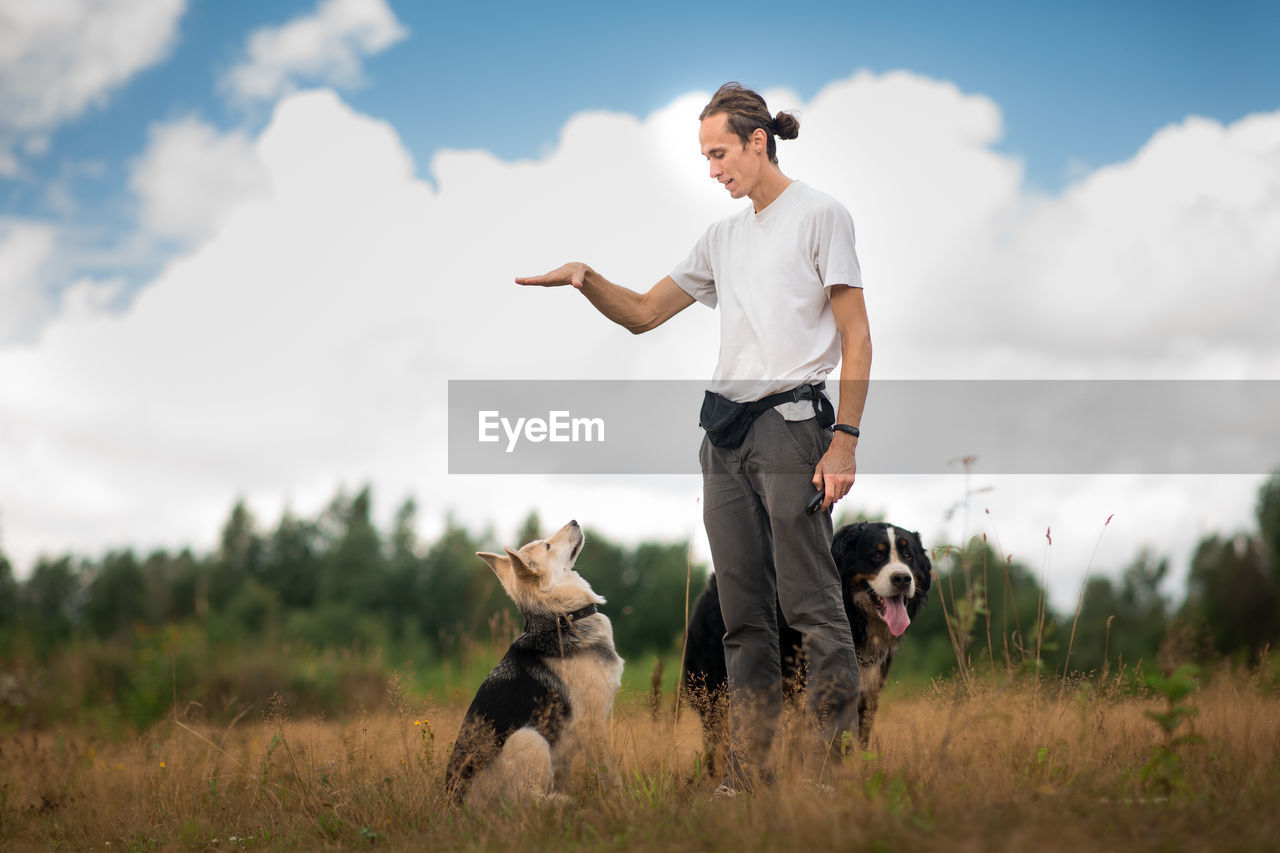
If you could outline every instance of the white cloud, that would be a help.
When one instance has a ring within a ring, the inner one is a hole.
[[[110,309],[122,293],[123,281],[117,278],[103,280],[88,276],[73,278],[68,258],[76,252],[67,249],[64,229],[46,222],[16,218],[0,220],[0,356],[6,345],[27,346],[38,340],[41,329],[53,319],[61,316],[64,320],[81,319]],[[3,394],[0,394],[0,412],[3,412]],[[55,281],[65,286],[53,287]]]
[[[300,84],[324,84],[345,87],[357,85],[362,81],[362,61],[364,57],[378,53],[407,37],[408,33],[384,0],[324,0],[311,15],[299,17],[282,26],[258,30],[249,36],[243,60],[227,72],[223,82],[232,94],[244,100],[273,100],[295,89]]]
[[[193,240],[207,236],[229,209],[247,197],[266,190],[266,175],[253,150],[251,140],[241,132],[220,133],[217,129],[194,118],[151,127],[147,150],[133,165],[129,184],[140,200],[142,224],[150,233],[164,237]]]
[[[109,93],[143,70],[164,59],[172,49],[177,33],[177,23],[185,8],[185,0],[154,0],[145,4],[124,0],[0,0],[0,175],[13,175],[20,164],[9,148],[21,140],[29,152],[39,153],[48,143],[44,134],[105,100]]]
[[[1010,332],[1014,342],[1036,337],[1036,350],[1047,358],[1070,359],[1082,351],[1123,364],[1142,361],[1148,374],[1209,376],[1276,375],[1280,352],[1272,318],[1280,314],[1280,244],[1273,236],[1280,232],[1280,113],[1248,117],[1228,126],[1196,117],[1160,131],[1131,161],[1101,170],[1068,190],[1059,201],[1041,206],[1020,225],[1018,253],[1009,255],[1006,278],[1037,282],[1038,288],[1019,290],[1015,304],[1027,324]]]
[[[714,365],[718,315],[696,305],[654,332],[636,338],[604,321],[576,292],[519,288],[510,280],[578,257],[623,284],[646,289],[680,260],[709,221],[738,207],[708,178],[697,149],[695,117],[707,94],[693,94],[644,119],[605,113],[579,114],[566,125],[558,148],[542,161],[503,162],[484,152],[441,152],[430,165],[436,188],[422,179],[392,126],[355,113],[330,91],[287,95],[258,139],[230,146],[262,169],[265,191],[193,221],[214,230],[155,277],[124,314],[105,315],[90,305],[48,324],[36,347],[0,349],[0,499],[6,549],[22,563],[41,550],[94,552],[110,544],[209,544],[235,495],[244,494],[268,518],[287,500],[301,513],[317,508],[339,485],[371,481],[387,505],[414,493],[428,519],[453,510],[462,522],[511,526],[532,507],[549,523],[573,516],[623,537],[698,535],[697,476],[616,481],[447,476],[445,410],[448,378],[702,377]],[[1200,352],[1177,373],[1279,378],[1276,337],[1258,334],[1250,288],[1274,270],[1275,114],[1223,126],[1193,120],[1164,130],[1130,161],[1091,175],[1057,198],[1026,198],[1019,163],[990,149],[1000,132],[1000,112],[990,100],[906,74],[859,75],[826,88],[806,105],[784,92],[771,93],[771,105],[801,107],[801,137],[779,147],[783,170],[843,198],[855,212],[880,376],[1000,376],[1141,373],[1171,353],[1172,308],[1148,303],[1163,285],[1183,300],[1210,260],[1232,273],[1206,286],[1200,311],[1215,321],[1181,326]],[[1106,515],[1142,520],[1122,535],[1109,528],[1110,567],[1129,559],[1134,541],[1179,542],[1199,526],[1246,525],[1253,481],[1052,481],[1008,477],[992,499],[1006,551],[1037,565],[1045,526],[1055,528],[1054,594],[1071,598]],[[943,518],[962,489],[958,478],[867,478],[851,500],[927,532],[959,538],[958,521]],[[187,150],[218,149],[219,137],[196,125]],[[912,417],[933,416],[925,400]]]
[[[95,318],[113,311],[116,303],[126,291],[127,282],[122,276],[101,280],[84,277],[72,281],[60,294],[58,315],[66,321],[77,323],[90,321]]]
[[[1270,318],[1280,312],[1280,115],[1253,115],[1227,126],[1198,117],[1161,129],[1132,159],[1092,172],[1055,198],[1029,196],[1022,185],[1020,164],[988,147],[1000,137],[1000,111],[986,98],[964,95],[951,86],[903,74],[863,75],[828,87],[807,107],[794,157],[784,143],[782,162],[848,201],[857,223],[880,377],[962,377],[1199,378],[1280,377],[1280,342]]]
[[[49,225],[18,220],[7,222],[0,221],[0,343],[13,339],[28,336],[51,308],[40,286],[41,274],[52,258],[55,244],[55,230]]]

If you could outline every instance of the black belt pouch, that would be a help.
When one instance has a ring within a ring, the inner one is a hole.
[[[714,446],[731,449],[740,446],[756,417],[776,405],[808,399],[813,401],[814,409],[820,428],[829,429],[835,422],[835,412],[832,404],[821,391],[826,383],[816,383],[771,395],[750,403],[736,402],[709,390],[705,391],[699,422]]]
[[[733,401],[708,389],[704,395],[704,400],[701,408],[699,422],[714,446],[725,448],[735,448],[740,446],[756,415],[752,412],[747,404]]]

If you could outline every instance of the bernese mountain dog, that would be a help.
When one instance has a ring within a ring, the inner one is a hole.
[[[842,593],[860,668],[859,741],[867,749],[879,699],[901,639],[920,608],[926,603],[933,567],[917,533],[892,523],[861,522],[842,527],[833,538],[832,553],[841,578]],[[725,626],[720,611],[717,582],[714,573],[694,606],[688,626],[684,659],[684,686],[702,720],[707,760],[714,766],[722,756],[726,741],[724,688],[727,678],[723,644]],[[804,663],[801,634],[788,626],[779,608],[777,615],[784,691],[792,697],[804,686]]]

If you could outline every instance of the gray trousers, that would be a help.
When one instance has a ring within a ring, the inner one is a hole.
[[[830,444],[832,433],[819,427],[816,418],[788,422],[774,409],[759,415],[739,448],[717,448],[704,437],[700,453],[704,484],[704,520],[718,582],[721,609],[726,627],[724,642],[730,689],[731,737],[735,750],[751,763],[762,762],[775,729],[782,702],[779,642],[775,600],[790,626],[804,635],[808,663],[807,708],[825,744],[838,746],[841,732],[857,733],[859,670],[835,564],[831,555],[832,523],[830,512],[805,513],[805,505],[814,492],[812,477],[817,463]]]

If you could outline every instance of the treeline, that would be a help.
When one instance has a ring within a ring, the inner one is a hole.
[[[495,613],[506,611],[517,626],[520,619],[489,569],[474,553],[479,550],[498,550],[550,534],[533,514],[511,536],[475,535],[450,521],[436,541],[422,542],[416,532],[416,504],[410,499],[400,506],[390,531],[379,531],[372,518],[373,498],[368,487],[351,496],[341,491],[317,518],[305,519],[286,513],[272,530],[264,530],[242,501],[233,507],[214,553],[113,551],[96,560],[69,556],[39,559],[27,581],[16,582],[9,562],[0,553],[0,654],[31,654],[42,661],[73,641],[127,639],[141,629],[157,629],[174,623],[195,623],[207,630],[214,645],[237,648],[268,641],[321,647],[376,647],[392,658],[420,655],[425,649],[440,657],[455,653],[460,638],[487,635]],[[646,543],[628,549],[588,529],[588,545],[579,567],[610,603],[619,650],[634,655],[670,649],[682,633],[686,573],[692,570],[695,591],[705,582],[705,567],[688,565],[688,543]]]
[[[316,518],[303,518],[287,512],[272,529],[262,526],[242,501],[233,506],[213,553],[117,550],[96,559],[66,555],[40,558],[27,579],[16,582],[10,563],[0,553],[0,724],[38,725],[60,719],[94,717],[110,729],[126,722],[143,728],[166,714],[177,702],[225,720],[252,706],[261,707],[275,694],[301,713],[341,714],[384,702],[388,677],[401,672],[405,688],[415,693],[455,691],[493,666],[493,647],[504,646],[521,627],[520,616],[476,551],[514,546],[548,534],[569,519],[545,527],[531,514],[517,532],[475,534],[452,522],[431,542],[418,537],[414,501],[401,504],[388,531],[375,525],[371,490],[352,494],[340,492]],[[627,548],[587,528],[588,543],[578,567],[608,603],[619,648],[628,659],[669,652],[682,636],[686,574],[695,591],[705,583],[705,567],[689,564],[687,543],[646,543]]]
[[[0,718],[28,721],[82,713],[85,708],[114,709],[140,727],[161,717],[181,696],[225,716],[280,690],[298,707],[340,713],[358,696],[378,696],[392,671],[408,671],[422,689],[449,685],[448,673],[468,665],[478,643],[486,646],[478,666],[487,671],[493,646],[506,643],[521,621],[492,574],[474,554],[542,537],[565,521],[528,517],[517,532],[475,534],[451,522],[432,542],[418,537],[415,503],[403,502],[387,531],[374,524],[371,490],[339,494],[313,519],[287,513],[272,527],[264,527],[241,501],[232,508],[213,553],[119,550],[95,557],[41,557],[28,579],[16,581],[11,565],[0,552]],[[1079,612],[1054,613],[1034,572],[979,541],[951,547],[932,542],[936,576],[932,599],[905,637],[894,678],[919,680],[985,667],[1045,673],[1107,673],[1165,658],[1257,662],[1280,632],[1280,484],[1279,473],[1266,482],[1257,496],[1257,531],[1203,538],[1194,553],[1184,599],[1174,602],[1161,591],[1170,571],[1167,557],[1143,551],[1119,573],[1096,568],[1083,590]],[[633,664],[656,655],[676,659],[682,635],[686,581],[695,597],[704,586],[706,567],[690,564],[688,542],[648,543],[626,548],[591,530],[579,568],[608,602],[619,649]]]

